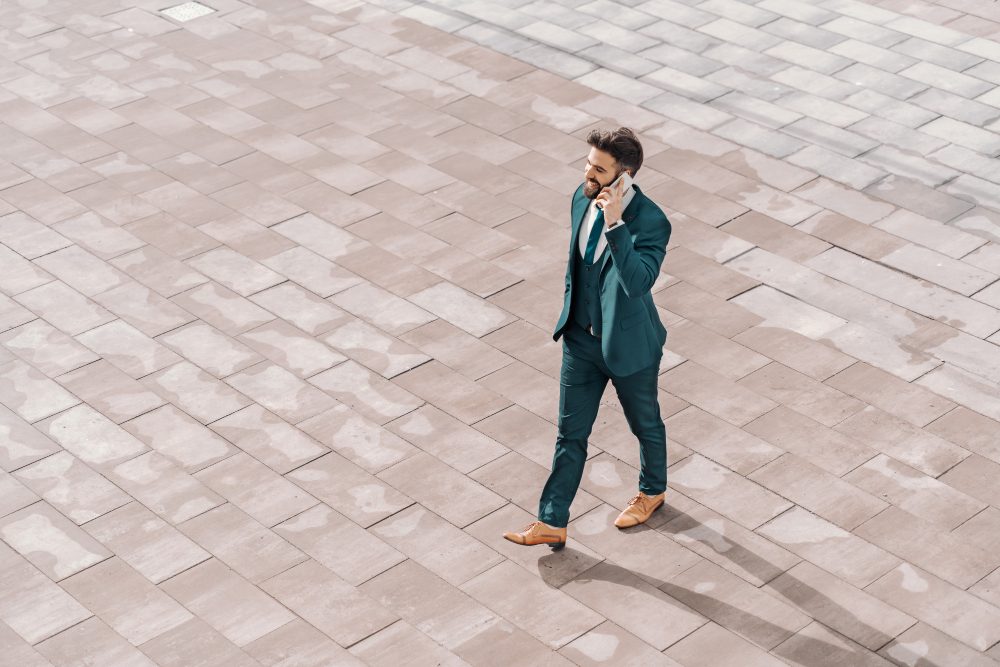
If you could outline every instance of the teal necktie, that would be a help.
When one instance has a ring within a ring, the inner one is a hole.
[[[584,257],[585,264],[592,264],[598,240],[604,226],[604,210],[598,207],[598,211],[594,221],[592,229],[589,236]]]

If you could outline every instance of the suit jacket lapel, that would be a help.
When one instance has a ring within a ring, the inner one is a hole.
[[[578,245],[578,239],[583,222],[591,200],[581,194],[574,199],[572,210],[573,218],[571,222],[573,226],[571,236],[571,242],[570,247],[571,253],[571,257],[575,256]]]

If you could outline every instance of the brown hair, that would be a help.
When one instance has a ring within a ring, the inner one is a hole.
[[[592,130],[587,137],[587,143],[591,146],[608,153],[613,157],[622,169],[629,169],[633,176],[637,173],[643,161],[643,149],[636,135],[630,128],[620,127],[614,130]]]

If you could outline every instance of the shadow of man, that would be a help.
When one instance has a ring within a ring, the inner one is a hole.
[[[732,562],[764,583],[768,583],[784,575],[780,587],[767,592],[779,600],[783,599],[818,623],[842,637],[844,642],[857,645],[858,649],[852,650],[798,633],[809,624],[790,630],[706,594],[643,574],[638,574],[609,561],[590,558],[568,546],[561,552],[554,552],[539,558],[539,572],[548,585],[561,588],[568,582],[553,575],[561,569],[554,565],[564,558],[591,560],[594,564],[570,580],[583,582],[601,580],[618,585],[633,585],[636,579],[647,582],[666,594],[673,603],[686,610],[693,610],[773,654],[804,667],[864,667],[891,664],[874,652],[880,650],[891,651],[891,660],[907,667],[952,667],[925,658],[883,632],[863,622],[851,611],[801,580],[683,512],[673,511],[669,519],[654,528],[644,524],[622,531],[629,534],[653,529],[668,536],[683,532]],[[823,617],[853,618],[857,629],[870,631],[872,636],[865,647],[815,618],[818,609]],[[773,642],[770,647],[762,646],[753,638],[766,637]],[[785,651],[775,650],[794,637]]]

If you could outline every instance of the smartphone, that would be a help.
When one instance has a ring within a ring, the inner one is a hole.
[[[619,182],[623,182],[622,192],[622,196],[624,196],[632,186],[633,180],[628,171],[623,171],[617,179],[608,186],[613,190],[618,187]],[[598,206],[602,207],[598,202]]]

